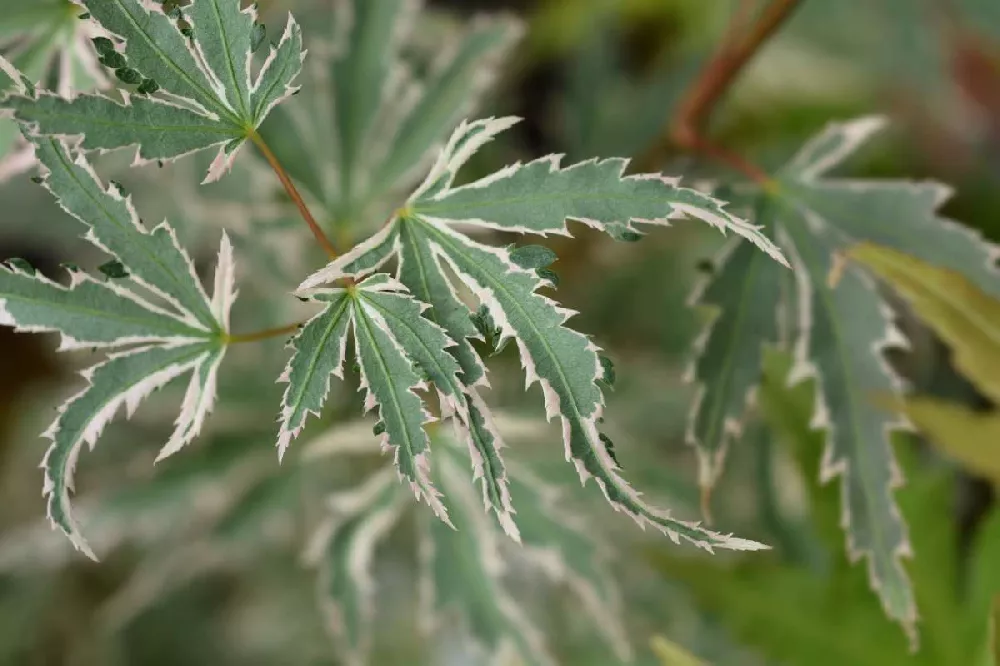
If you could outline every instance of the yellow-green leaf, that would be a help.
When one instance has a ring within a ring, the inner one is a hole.
[[[987,478],[1000,487],[1000,412],[978,413],[966,407],[947,403],[928,398],[918,398],[905,401],[903,408],[909,418],[942,452],[975,474]]]
[[[1000,401],[1000,302],[985,293],[957,272],[937,267],[894,250],[869,244],[861,244],[851,251],[851,256],[877,274],[909,302],[918,316],[952,349],[955,366],[985,394],[995,401]]]

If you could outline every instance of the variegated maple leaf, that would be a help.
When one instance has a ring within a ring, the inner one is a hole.
[[[115,71],[116,78],[130,90],[121,90],[121,102],[102,95],[80,95],[70,100],[42,90],[36,94],[8,96],[0,106],[12,110],[15,117],[39,134],[72,137],[80,149],[106,151],[137,145],[136,161],[170,160],[201,149],[220,148],[205,180],[216,180],[226,172],[244,142],[257,139],[257,129],[274,106],[295,92],[293,82],[301,68],[303,56],[300,28],[290,16],[283,36],[254,77],[253,56],[258,34],[255,8],[241,9],[240,0],[196,0],[182,8],[176,5],[165,14],[160,6],[140,0],[80,0],[82,7],[114,39],[100,38],[93,40],[101,64]]]
[[[84,371],[87,386],[61,406],[57,418],[44,435],[53,441],[43,462],[49,519],[66,533],[77,548],[94,558],[73,517],[69,500],[76,463],[85,445],[93,447],[104,428],[123,405],[129,417],[152,391],[185,374],[192,374],[175,427],[159,458],[174,454],[197,436],[214,405],[217,372],[227,348],[230,309],[235,298],[232,246],[223,234],[212,298],[208,297],[195,273],[192,261],[166,222],[150,231],[144,228],[129,199],[115,186],[105,188],[82,155],[74,159],[60,138],[38,138],[34,149],[44,174],[43,182],[65,211],[87,227],[85,238],[114,259],[102,268],[108,281],[99,281],[70,266],[70,284],[65,287],[40,275],[23,262],[14,259],[0,273],[0,323],[24,332],[58,332],[61,336],[60,350],[100,348],[110,350],[106,360]]]
[[[335,17],[332,44],[311,46],[314,55],[303,74],[308,82],[302,94],[276,110],[260,130],[276,156],[331,223],[343,229],[375,219],[383,220],[390,209],[380,210],[406,187],[411,187],[427,169],[451,131],[464,118],[496,77],[497,66],[521,32],[520,24],[508,18],[479,18],[462,34],[441,44],[429,73],[419,76],[402,52],[423,0],[338,0],[334,3]]]
[[[795,314],[793,336],[796,364],[788,380],[793,383],[815,376],[818,391],[813,426],[828,433],[822,476],[826,480],[840,476],[843,488],[843,518],[851,560],[867,558],[871,584],[880,596],[887,612],[913,636],[916,613],[912,589],[900,558],[910,552],[907,530],[893,498],[893,489],[903,482],[890,445],[890,433],[908,425],[877,407],[872,395],[901,392],[902,383],[883,357],[886,348],[906,346],[870,274],[844,258],[853,245],[865,241],[887,246],[937,265],[962,272],[986,292],[1000,296],[999,248],[984,241],[977,233],[939,216],[936,211],[951,193],[942,184],[832,178],[826,176],[885,124],[878,118],[866,118],[829,127],[808,143],[776,177],[774,189],[758,196],[754,220],[788,253],[795,268],[795,283],[789,286],[772,264],[739,246],[724,251],[710,277],[698,289],[695,300],[718,313],[699,340],[690,378],[699,385],[687,437],[700,453],[702,484],[709,489],[720,475],[728,442],[740,435],[746,411],[759,384],[763,344],[783,345],[780,320],[785,309]]]
[[[525,565],[557,584],[566,584],[602,639],[625,661],[632,653],[621,621],[619,592],[607,569],[607,552],[596,543],[583,520],[563,510],[558,491],[526,469],[511,465],[511,492],[524,506],[518,514],[524,533],[523,547],[509,549],[501,525],[482,510],[461,469],[470,463],[461,443],[441,433],[433,439],[436,453],[433,481],[444,490],[453,528],[429,516],[416,516],[419,532],[418,556],[421,566],[418,590],[423,608],[421,628],[430,635],[441,628],[445,618],[458,613],[469,636],[490,656],[511,650],[526,664],[536,666],[556,664],[544,635],[533,623],[524,606],[511,594],[504,576],[509,566]],[[335,493],[328,499],[328,516],[306,553],[317,568],[320,604],[348,664],[366,664],[377,612],[374,570],[380,547],[403,522],[412,503],[394,479],[391,469],[383,468],[352,489]],[[339,446],[323,447],[322,457],[354,455],[364,450],[348,445],[357,439],[341,437]]]
[[[69,98],[79,93],[106,87],[110,81],[98,64],[90,42],[98,33],[93,23],[79,18],[85,10],[69,0],[37,0],[33,3],[16,0],[0,0],[0,16],[4,17],[0,25],[0,95],[20,89],[18,70],[29,82],[54,89],[62,96]],[[29,169],[33,163],[31,144],[24,140],[15,122],[0,118],[0,182]]]
[[[590,161],[562,168],[555,157],[510,167],[464,187],[452,186],[457,170],[482,146],[517,121],[508,117],[461,124],[423,183],[381,231],[303,282],[299,289],[330,305],[305,327],[294,343],[296,351],[284,377],[288,382],[278,443],[282,452],[300,431],[309,413],[318,413],[326,398],[330,374],[340,374],[349,322],[353,325],[370,407],[378,405],[384,425],[384,443],[394,451],[401,473],[443,518],[446,507],[431,483],[426,436],[421,427],[429,419],[415,393],[428,379],[439,393],[443,416],[453,415],[469,448],[487,507],[493,510],[512,537],[517,538],[500,440],[478,391],[487,384],[485,366],[471,343],[484,329],[498,346],[516,341],[529,384],[541,383],[548,417],[561,419],[567,460],[573,462],[583,480],[593,477],[612,506],[644,525],[652,525],[678,542],[682,537],[704,548],[757,549],[759,544],[710,531],[646,505],[621,476],[609,440],[598,430],[605,400],[599,383],[608,378],[608,367],[589,338],[564,326],[571,313],[536,291],[555,280],[544,267],[553,260],[550,252],[486,246],[457,231],[458,223],[525,233],[568,235],[566,220],[573,219],[612,233],[636,233],[635,224],[664,224],[675,217],[692,216],[723,229],[732,229],[784,262],[779,250],[755,228],[728,213],[721,202],[656,175],[622,177],[627,160]],[[358,304],[406,289],[409,308],[390,311]],[[469,289],[482,308],[476,313],[459,297],[458,283]],[[375,272],[396,258],[396,280]],[[315,291],[322,284],[345,280],[345,288]]]

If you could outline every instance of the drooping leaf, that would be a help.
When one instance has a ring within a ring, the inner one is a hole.
[[[455,221],[425,215],[422,208],[432,201],[448,201],[457,171],[474,152],[516,121],[508,118],[465,123],[457,130],[430,173],[405,206],[380,233],[305,280],[299,288],[305,293],[329,281],[362,278],[397,256],[401,259],[396,277],[419,298],[427,298],[429,317],[434,317],[452,339],[462,341],[455,349],[467,385],[482,378],[482,362],[468,344],[468,338],[479,338],[479,329],[470,318],[474,313],[456,296],[450,272],[474,294],[496,331],[494,343],[500,349],[508,341],[516,341],[529,384],[541,383],[548,417],[562,421],[567,459],[573,461],[583,481],[592,476],[613,507],[634,518],[641,525],[650,524],[677,541],[682,537],[707,549],[718,547],[755,550],[760,544],[712,532],[647,506],[618,473],[618,468],[597,427],[605,403],[599,383],[606,377],[599,350],[587,337],[563,326],[571,314],[535,291],[544,284],[535,272],[519,267],[511,258],[512,249],[501,249],[480,244],[456,231],[449,222]],[[602,198],[605,221],[631,220],[631,208],[621,212],[615,208],[615,196]],[[670,213],[669,193],[660,208],[660,216]],[[745,223],[737,221],[734,226],[750,229]],[[717,201],[705,205],[716,211]],[[614,179],[620,183],[620,168]]]
[[[73,159],[60,139],[44,137],[36,141],[36,157],[46,173],[44,185],[51,191],[65,211],[89,228],[85,238],[113,256],[128,268],[132,280],[153,291],[173,306],[195,326],[211,330],[218,327],[205,291],[195,276],[193,262],[179,245],[174,231],[165,223],[150,231],[145,229],[131,202],[131,197],[123,197],[117,187],[104,188],[83,156]]]
[[[214,294],[210,300],[196,275],[190,257],[178,243],[173,230],[165,223],[150,232],[142,226],[128,198],[123,198],[118,186],[104,187],[82,155],[74,161],[60,140],[42,138],[37,142],[36,153],[43,168],[43,182],[67,212],[89,227],[85,238],[113,257],[127,270],[127,277],[101,283],[72,268],[70,287],[63,287],[21,266],[0,271],[0,323],[25,331],[58,331],[62,337],[61,348],[104,347],[116,350],[107,360],[83,372],[89,384],[60,408],[57,419],[45,434],[53,441],[43,461],[49,519],[69,536],[76,547],[94,558],[72,515],[69,500],[76,462],[85,443],[93,447],[104,428],[123,404],[129,417],[151,391],[190,371],[192,376],[173,434],[159,455],[161,459],[181,449],[197,436],[214,404],[217,372],[227,348],[230,310],[236,297],[232,246],[224,233],[217,265]],[[137,285],[163,299],[163,305],[152,304]]]
[[[423,617],[428,630],[436,630],[450,613],[460,613],[464,627],[490,658],[505,650],[512,650],[527,666],[553,666],[557,663],[545,644],[544,636],[503,584],[502,579],[505,569],[499,534],[492,525],[488,516],[479,509],[463,473],[448,457],[442,455],[436,464],[435,479],[446,490],[448,511],[456,527],[452,530],[439,521],[425,521],[420,548],[422,572]]]
[[[912,306],[915,312],[952,350],[952,358],[955,366],[987,396],[1000,403],[1000,299],[984,291],[963,274],[951,269],[941,268],[891,249],[865,244],[851,250],[851,257],[859,261],[884,280]]]
[[[340,225],[360,225],[370,216],[384,215],[379,207],[402,186],[419,177],[450,130],[471,108],[494,78],[498,62],[521,32],[519,24],[510,20],[478,20],[452,44],[440,45],[439,58],[426,76],[417,81],[403,52],[419,1],[409,0],[387,0],[377,3],[360,0],[337,2],[334,43],[326,58],[307,68],[308,83],[301,96],[278,109],[262,128],[262,134],[289,172],[322,208],[325,215]],[[333,128],[333,132],[316,132],[317,127]]]
[[[376,275],[360,285],[352,302],[352,327],[361,374],[366,410],[378,409],[379,420],[385,424],[385,432],[381,435],[382,449],[392,454],[401,477],[406,479],[417,498],[425,500],[442,521],[450,525],[446,509],[431,481],[430,468],[430,440],[423,427],[433,419],[416,392],[427,387],[416,358],[408,355],[404,340],[394,331],[372,302],[379,291],[385,289],[395,290],[399,287],[381,280],[388,277]]]
[[[41,135],[74,136],[83,150],[111,150],[137,145],[137,161],[173,160],[188,153],[214,147],[219,149],[206,180],[218,180],[230,166],[240,145],[252,136],[274,104],[295,91],[291,85],[301,66],[301,40],[298,27],[290,17],[283,39],[272,52],[256,81],[251,80],[250,66],[255,9],[240,10],[240,0],[196,0],[181,10],[186,28],[160,8],[137,0],[83,0],[83,5],[102,28],[124,41],[122,51],[106,51],[101,60],[116,66],[117,77],[125,83],[140,85],[139,96],[125,95],[122,104],[104,96],[82,95],[69,101],[46,92],[8,97],[1,104]]]
[[[859,242],[881,243],[935,264],[957,270],[967,270],[972,280],[989,294],[1000,290],[996,261],[999,251],[974,233],[936,214],[948,192],[934,183],[918,184],[902,181],[862,181],[832,178],[827,175],[883,126],[882,120],[868,118],[830,126],[811,141],[776,175],[771,187],[759,195],[766,200],[768,214],[755,222],[769,224],[778,243],[793,259],[796,270],[793,298],[781,297],[779,312],[795,313],[794,335],[797,363],[794,381],[814,374],[819,382],[814,425],[828,434],[824,478],[843,477],[844,520],[851,554],[868,558],[872,586],[880,595],[888,613],[901,622],[912,636],[916,616],[912,590],[899,559],[909,551],[906,528],[891,496],[900,481],[890,443],[890,432],[906,425],[876,405],[873,396],[886,393],[898,396],[902,385],[882,356],[887,348],[906,345],[879,296],[875,280],[846,258]],[[773,286],[748,293],[749,302],[776,303]],[[755,349],[773,339],[770,326],[754,340],[739,341]],[[718,474],[711,464],[703,476]],[[744,389],[753,388],[744,378]]]
[[[347,647],[342,651],[349,664],[366,664],[376,608],[375,599],[376,582],[373,578],[372,568],[377,548],[397,524],[406,505],[405,499],[388,468],[369,479],[360,487],[350,492],[336,494],[329,499],[330,519],[320,530],[309,559],[315,560],[320,570],[318,581],[320,604],[333,635],[338,636]]]
[[[928,398],[908,398],[901,406],[903,411],[919,430],[949,458],[957,462],[974,475],[987,479],[1000,487],[1000,414],[976,412],[964,406],[951,404]]]
[[[714,318],[704,331],[695,346],[695,355],[687,377],[698,385],[688,423],[687,440],[699,453],[699,483],[707,492],[719,479],[730,440],[741,437],[745,413],[752,403],[760,380],[764,344],[780,344],[779,313],[782,297],[782,270],[749,244],[737,241],[735,245],[727,248],[717,261],[711,276],[705,279],[692,298],[693,302],[716,310]],[[767,201],[759,201],[756,220],[773,233],[773,210],[769,211]]]
[[[834,268],[836,248],[824,229],[814,229],[812,234],[805,235],[806,219],[800,227],[785,226],[799,253],[793,254],[799,283],[800,331],[790,383],[812,376],[817,377],[817,405],[813,426],[827,431],[826,451],[821,476],[825,481],[840,475],[842,482],[842,509],[848,530],[848,551],[853,560],[866,555],[872,587],[880,593],[888,614],[902,622],[912,634],[916,615],[911,585],[899,559],[909,552],[907,533],[893,498],[893,490],[903,483],[893,454],[889,433],[906,423],[874,403],[871,395],[899,393],[901,384],[882,355],[885,349],[906,344],[868,277],[853,267],[846,268],[834,288],[827,281]]]
[[[518,163],[479,181],[457,188],[450,187],[455,174],[475,148],[513,123],[512,119],[491,120],[460,126],[442,157],[450,154],[452,163],[440,163],[410,202],[413,213],[437,222],[459,222],[519,233],[569,235],[566,221],[575,220],[602,230],[611,225],[624,225],[629,231],[635,231],[632,225],[641,223],[663,225],[678,217],[693,217],[724,231],[731,230],[749,240],[781,263],[788,264],[774,243],[756,228],[727,212],[722,202],[697,191],[678,187],[674,181],[654,173],[623,177],[628,159],[592,160],[561,168],[559,156],[550,156],[523,165]]]

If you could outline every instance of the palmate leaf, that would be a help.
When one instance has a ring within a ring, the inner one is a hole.
[[[962,272],[985,293],[1000,294],[1000,278],[995,263],[1000,251],[972,231],[939,216],[936,211],[949,193],[939,184],[898,181],[860,181],[825,177],[883,125],[882,120],[866,118],[849,123],[832,125],[805,146],[777,176],[773,189],[761,194],[760,223],[767,223],[796,266],[795,304],[779,301],[772,282],[749,287],[738,297],[718,298],[736,274],[725,264],[716,271],[715,281],[703,290],[703,303],[721,308],[717,321],[732,321],[743,308],[755,308],[762,301],[774,317],[784,308],[798,313],[795,346],[797,363],[791,381],[816,376],[818,388],[814,426],[828,433],[823,478],[843,477],[843,516],[851,558],[867,557],[871,584],[878,591],[887,612],[913,634],[916,613],[911,587],[899,558],[910,551],[906,528],[892,497],[893,488],[901,482],[890,443],[890,433],[906,424],[881,408],[872,396],[900,393],[901,383],[882,357],[885,348],[905,345],[876,289],[876,282],[859,265],[846,262],[847,253],[860,242],[879,243],[933,264]],[[729,331],[711,328],[693,374],[711,403],[701,401],[692,413],[689,431],[707,466],[702,478],[717,478],[727,434],[738,431],[744,395],[754,389],[759,345],[774,342],[774,326],[745,328],[746,337],[731,343],[728,353],[740,353],[750,369],[726,363],[726,347],[719,343]],[[733,385],[740,389],[724,396],[716,388]]]
[[[511,491],[522,503],[523,548],[509,542],[501,533],[504,528],[482,509],[462,470],[470,462],[462,443],[440,431],[434,438],[435,457],[434,482],[445,491],[445,502],[456,530],[426,514],[418,514],[418,557],[422,567],[418,590],[423,607],[421,627],[433,635],[457,614],[465,618],[460,626],[490,657],[511,649],[527,664],[554,664],[545,636],[534,626],[528,610],[510,591],[508,574],[516,574],[526,565],[556,585],[565,585],[601,637],[626,661],[631,653],[621,623],[619,594],[608,569],[607,555],[583,521],[563,510],[557,489],[547,486],[527,469],[511,466],[510,475]],[[339,649],[351,664],[368,663],[368,651],[377,618],[377,581],[373,578],[381,547],[396,528],[401,528],[411,502],[386,466],[349,491],[337,491],[329,498],[329,517],[317,531],[307,551],[307,559],[319,569],[318,595]],[[359,436],[343,436],[354,428],[350,425],[329,432],[339,443],[318,442],[322,458],[358,455],[365,451],[354,444]],[[310,454],[310,466],[321,459]]]
[[[283,399],[281,428],[278,437],[279,455],[283,455],[290,441],[300,432],[309,413],[318,414],[329,390],[330,374],[341,376],[348,331],[352,333],[364,391],[366,411],[377,408],[383,429],[381,436],[383,450],[392,451],[401,477],[405,477],[418,498],[423,498],[443,520],[447,521],[447,513],[429,477],[429,440],[423,426],[432,420],[416,391],[427,387],[424,375],[435,383],[445,402],[461,400],[462,388],[457,379],[458,364],[446,349],[453,344],[438,326],[421,316],[422,306],[406,293],[405,287],[387,275],[377,274],[355,286],[314,294],[313,299],[328,303],[325,309],[308,322],[292,343],[296,351],[281,379],[289,384]]]
[[[761,545],[706,530],[647,506],[618,473],[618,466],[598,428],[604,401],[599,383],[606,375],[597,347],[585,336],[563,326],[572,314],[536,291],[549,282],[515,262],[512,250],[485,246],[454,230],[454,222],[502,227],[513,215],[502,205],[506,200],[524,223],[510,229],[563,234],[566,219],[582,219],[593,226],[629,228],[634,223],[661,223],[682,212],[748,237],[777,257],[784,257],[762,232],[725,212],[720,202],[708,196],[682,189],[664,178],[649,176],[622,178],[623,162],[588,162],[561,170],[549,159],[533,176],[550,187],[549,191],[518,176],[517,165],[462,188],[451,188],[456,173],[474,152],[516,121],[509,118],[465,123],[458,129],[422,185],[383,230],[303,282],[299,289],[307,292],[327,282],[359,279],[398,258],[397,279],[430,307],[425,316],[441,326],[452,340],[460,341],[453,347],[466,387],[485,382],[482,362],[467,341],[480,335],[468,318],[474,313],[457,296],[450,271],[472,292],[490,318],[498,345],[516,340],[529,385],[539,381],[544,392],[547,416],[562,421],[567,461],[572,459],[583,481],[593,476],[609,502],[644,526],[650,524],[677,541],[682,537],[704,548],[756,549]],[[478,428],[471,428],[470,446],[488,465],[477,465],[476,471],[494,475],[487,482],[504,492],[496,473],[502,472],[496,437],[477,437]],[[516,193],[518,184],[527,190],[522,197]],[[497,510],[501,517],[510,510]]]
[[[75,546],[94,558],[72,515],[69,500],[76,463],[84,444],[93,447],[104,428],[123,404],[129,417],[149,393],[189,371],[192,375],[175,429],[159,457],[173,454],[195,438],[213,407],[217,372],[226,351],[230,309],[235,298],[232,246],[223,234],[213,296],[210,300],[196,277],[190,257],[178,244],[171,228],[164,224],[151,231],[144,229],[129,200],[115,186],[105,189],[82,155],[74,161],[60,139],[39,138],[35,150],[43,169],[43,182],[66,211],[88,227],[86,238],[122,264],[129,276],[101,283],[74,268],[70,270],[70,286],[64,287],[43,277],[20,263],[0,272],[0,322],[25,332],[55,331],[62,335],[61,349],[104,347],[113,350],[108,359],[83,372],[89,384],[61,407],[57,418],[45,434],[53,441],[43,462],[49,519],[69,536]],[[162,296],[163,305],[151,304],[144,292]]]
[[[92,23],[78,19],[84,9],[68,0],[40,0],[26,4],[15,0],[1,0],[0,13],[4,18],[0,30],[0,97],[6,93],[20,90],[19,76],[15,75],[12,83],[6,79],[15,68],[24,74],[27,81],[53,89],[65,97],[108,86],[108,78],[98,64],[89,39],[98,34]],[[22,138],[16,123],[8,119],[0,118],[0,182],[30,168],[34,163],[30,144]]]
[[[120,81],[138,86],[132,95],[124,93],[122,104],[104,96],[82,95],[70,101],[46,92],[8,97],[1,104],[39,134],[75,137],[83,150],[111,150],[137,145],[137,161],[170,160],[194,151],[216,147],[220,150],[205,180],[219,179],[230,166],[240,146],[251,137],[273,107],[296,90],[292,85],[301,67],[303,56],[300,29],[291,16],[281,41],[271,51],[255,80],[252,75],[252,37],[256,18],[254,9],[241,10],[239,0],[196,0],[181,10],[182,17],[168,16],[157,6],[137,0],[81,0],[84,8],[103,29],[123,41],[120,52],[112,41],[102,45],[102,62],[115,68]]]
[[[387,0],[375,3],[364,0],[337,0],[335,5],[335,32],[328,58],[316,57],[305,70],[308,83],[301,96],[276,110],[260,131],[282,163],[322,209],[326,217],[341,225],[357,224],[383,213],[372,210],[421,176],[450,131],[467,114],[495,77],[497,63],[521,34],[520,24],[508,19],[478,19],[452,42],[443,44],[429,74],[418,80],[402,51],[421,0]],[[317,132],[317,128],[333,128],[333,132]]]

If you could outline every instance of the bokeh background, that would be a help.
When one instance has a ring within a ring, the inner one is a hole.
[[[0,663],[20,666],[338,664],[316,603],[315,575],[299,557],[317,508],[302,498],[325,478],[276,467],[271,418],[281,389],[240,365],[223,377],[223,407],[209,441],[154,468],[151,462],[170,421],[171,397],[159,398],[128,423],[117,423],[79,468],[78,500],[104,561],[88,562],[43,523],[39,462],[46,443],[38,437],[59,401],[76,390],[79,358],[54,356],[52,340],[0,329]],[[719,528],[777,545],[748,570],[641,533],[606,507],[592,487],[582,492],[561,462],[562,445],[541,425],[538,395],[524,394],[510,350],[494,360],[498,378],[490,400],[524,423],[511,451],[563,481],[572,505],[615,554],[611,569],[621,587],[626,621],[640,663],[658,664],[649,640],[661,635],[710,664],[950,664],[946,649],[910,655],[899,628],[883,619],[856,566],[834,599],[820,585],[846,566],[841,534],[826,535],[832,488],[820,489],[804,461],[817,460],[822,440],[807,432],[808,396],[778,393],[771,406],[790,421],[783,439],[751,430],[735,448],[712,505]],[[893,129],[850,164],[851,175],[942,180],[956,188],[946,214],[1000,241],[1000,2],[990,0],[804,0],[802,8],[745,72],[713,117],[711,136],[762,165],[777,166],[826,122],[875,113],[889,115]],[[508,12],[520,16],[529,29],[480,109],[483,115],[517,114],[526,119],[478,159],[473,168],[483,173],[509,162],[555,152],[572,158],[643,155],[661,137],[681,95],[722,39],[739,0],[433,0],[416,33],[431,36],[478,12]],[[579,242],[552,242],[559,255],[560,301],[580,313],[574,326],[593,335],[617,362],[619,384],[610,398],[608,425],[629,478],[651,498],[692,519],[700,514],[694,453],[683,442],[691,390],[680,379],[703,316],[684,305],[700,267],[722,244],[711,232],[684,225],[633,244],[618,244],[578,226]],[[966,576],[978,525],[995,501],[990,484],[934,455],[916,436],[899,443],[915,482],[905,500],[916,542],[940,540],[942,577]],[[128,170],[126,157],[100,159],[101,174],[122,180],[150,219],[168,215],[208,267],[219,227],[247,229],[224,204],[243,198],[250,183],[235,175],[216,187],[194,190],[196,167]],[[63,261],[97,265],[69,220],[25,173],[0,186],[0,257],[25,257],[50,276]],[[413,632],[410,563],[401,554],[378,571],[383,609],[373,664],[467,664],[460,640],[427,642]],[[990,405],[952,370],[944,347],[914,321],[903,321],[915,348],[894,360],[919,390],[986,409]],[[617,664],[557,586],[533,606],[564,664]],[[276,31],[288,10],[307,16],[328,11],[331,0],[260,0],[264,21]],[[713,165],[679,152],[666,156],[663,171],[698,182],[726,176]],[[860,625],[885,639],[877,655],[861,640],[845,660],[841,630]],[[226,522],[225,547],[199,552],[198,529],[221,516]],[[357,419],[358,400],[346,389],[325,422],[332,428]],[[0,45],[18,37],[8,22],[25,2],[0,0]],[[281,365],[281,341],[253,353],[252,363]],[[925,469],[944,470],[944,482],[919,485]],[[244,467],[266,478],[246,493]],[[388,546],[406,553],[404,533]],[[918,592],[937,583],[917,577]]]

